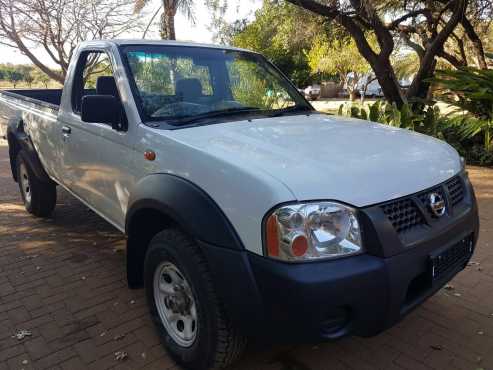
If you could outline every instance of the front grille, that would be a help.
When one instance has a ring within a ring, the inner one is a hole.
[[[460,203],[464,198],[464,187],[462,181],[459,177],[455,177],[447,182],[446,185],[448,189],[450,196],[450,202],[453,207]]]
[[[387,204],[382,207],[383,211],[391,222],[395,229],[398,233],[406,231],[420,225],[424,225],[424,220],[418,209],[414,203],[411,199],[405,199]]]
[[[437,192],[443,199],[447,200],[447,211],[453,210],[457,206],[465,199],[465,189],[461,178],[457,176],[443,184],[419,193],[391,202],[381,205],[382,210],[392,224],[397,233],[403,234],[418,227],[427,225],[431,226],[430,221],[436,222],[441,218],[433,213],[430,206],[430,195]],[[422,212],[426,212],[424,215]]]
[[[472,237],[467,237],[460,242],[443,252],[439,255],[432,258],[432,275],[435,280],[439,278],[450,270],[456,267],[461,261],[465,261],[469,256],[472,252]]]

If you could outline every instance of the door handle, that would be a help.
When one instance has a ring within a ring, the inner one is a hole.
[[[63,126],[62,129],[62,133],[65,135],[70,135],[71,133],[71,128],[68,126]]]

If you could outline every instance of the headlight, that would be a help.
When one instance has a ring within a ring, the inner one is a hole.
[[[289,205],[278,208],[268,215],[265,222],[265,252],[267,256],[277,259],[288,261],[301,261],[332,258],[362,253],[362,241],[360,227],[354,209],[339,203],[331,202],[318,202],[316,203],[305,203]]]

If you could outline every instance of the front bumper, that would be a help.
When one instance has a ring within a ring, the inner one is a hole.
[[[209,246],[204,248],[215,278],[215,283],[227,314],[245,335],[268,337],[276,340],[309,342],[333,339],[352,334],[362,336],[372,336],[392,326],[413,309],[433,294],[465,267],[472,253],[465,256],[434,281],[430,277],[430,256],[440,251],[451,247],[464,240],[474,248],[479,230],[478,214],[473,192],[467,179],[465,179],[468,188],[465,200],[465,207],[446,223],[435,229],[417,237],[409,246],[399,242],[395,245],[381,244],[393,239],[385,238],[385,232],[376,227],[367,237],[372,236],[373,248],[366,254],[334,260],[296,264],[285,263],[246,252],[233,251]],[[375,224],[380,216],[368,208],[368,220]]]

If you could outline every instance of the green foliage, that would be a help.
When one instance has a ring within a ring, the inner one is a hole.
[[[22,82],[26,83],[30,88],[33,83],[41,83],[46,89],[48,85],[52,80],[48,76],[32,65],[16,65],[8,63],[9,64],[0,64],[0,80],[4,81],[8,81],[15,89],[18,84]]]
[[[339,75],[343,78],[352,72],[364,74],[370,72],[370,66],[358,51],[356,44],[352,38],[337,39],[331,40],[325,35],[318,35],[314,41],[312,47],[308,53],[308,63],[313,73],[318,73],[335,74]]]
[[[31,72],[29,71],[30,72],[25,72],[27,73],[23,76],[23,80],[27,83],[29,87],[32,87],[32,85],[35,79]]]
[[[313,80],[310,71],[306,54],[311,47],[311,40],[319,33],[324,31],[325,26],[319,17],[314,16],[296,6],[280,1],[276,3],[269,1],[264,1],[263,7],[256,12],[254,21],[248,24],[244,24],[236,30],[236,34],[230,36],[232,45],[239,47],[256,51],[264,55],[278,67],[292,80],[299,86],[306,86]]]
[[[320,34],[315,37],[311,48],[307,53],[308,63],[313,74],[336,75],[344,84],[353,99],[356,97],[357,90],[361,87],[360,81],[363,77],[371,72],[370,64],[361,56],[354,40],[349,37],[330,37],[326,34]],[[376,41],[370,37],[370,43],[378,50]]]
[[[422,112],[417,113],[413,112],[409,104],[404,104],[400,110],[396,105],[378,100],[367,107],[363,107],[356,105],[341,105],[339,109],[339,114],[361,119],[377,122],[391,126],[419,131],[420,132],[437,136],[438,132],[437,126],[439,125],[441,118],[439,108],[435,106],[428,106],[424,108]]]
[[[397,78],[400,80],[402,79],[406,79],[414,75],[418,71],[419,67],[419,56],[415,53],[411,52],[411,53],[398,54],[398,55],[392,57],[392,65]]]
[[[467,163],[482,165],[493,165],[493,150],[486,148],[484,144],[484,138],[478,134],[483,128],[485,121],[475,118],[461,116],[445,115],[441,113],[437,105],[431,105],[425,106],[421,112],[417,113],[411,110],[411,105],[406,104],[399,110],[395,104],[390,104],[383,101],[377,101],[365,108],[355,104],[342,104],[339,108],[338,114],[360,119],[373,121],[391,126],[412,130],[444,140],[451,145],[465,158]]]
[[[432,80],[440,85],[441,98],[450,104],[457,107],[460,111],[467,111],[473,116],[482,119],[491,121],[493,118],[493,70],[482,70],[471,67],[464,67],[457,70],[447,70],[437,71],[436,77]]]
[[[493,149],[492,137],[493,139],[493,70],[482,70],[470,67],[465,67],[457,70],[446,70],[438,71],[433,81],[439,85],[440,98],[456,108],[456,112],[462,115],[464,123],[462,132],[465,137],[472,137],[482,133],[484,137],[484,147],[487,152]]]
[[[32,75],[35,83],[39,83],[41,85],[46,89],[48,88],[48,84],[49,84],[51,80],[49,76],[37,69],[33,71]]]
[[[18,83],[22,80],[23,80],[23,75],[19,70],[15,69],[11,68],[13,69],[7,69],[6,72],[6,78],[9,82],[13,84],[14,88],[15,88]]]
[[[474,145],[467,150],[461,153],[465,158],[467,163],[482,165],[489,165],[489,166],[493,165],[493,152],[490,150],[486,150],[483,145]]]

